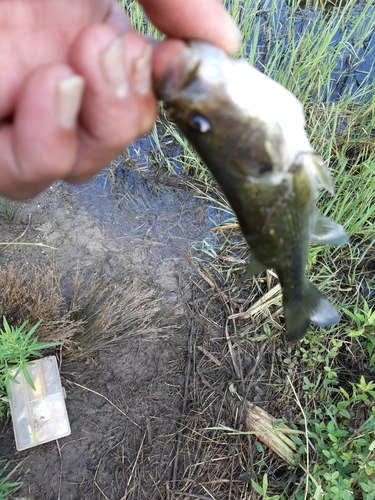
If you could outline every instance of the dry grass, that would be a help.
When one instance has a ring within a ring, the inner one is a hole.
[[[78,348],[74,353],[73,357],[87,354],[114,343],[124,336],[141,336],[146,339],[159,332],[163,317],[157,290],[142,282],[141,278],[133,277],[117,277],[115,283],[107,277],[94,274],[85,280],[80,276],[75,277],[70,309],[75,320],[82,323],[83,327],[75,338]]]
[[[255,401],[272,414],[280,414],[280,397],[274,399],[267,384],[276,380],[273,364],[277,357],[276,351],[277,341],[274,337],[257,342],[235,331],[235,320],[228,323],[227,317],[232,311],[227,310],[228,303],[223,307],[223,296],[208,288],[207,282],[202,280],[196,291],[197,300],[191,302],[189,334],[187,349],[179,363],[184,373],[181,382],[181,414],[175,434],[169,436],[168,443],[174,443],[174,450],[165,470],[152,478],[154,498],[173,500],[199,499],[204,500],[254,500],[260,498],[253,490],[251,480],[260,481],[266,472],[290,485],[285,488],[291,492],[302,471],[290,472],[288,463],[265,446],[250,432],[246,422],[248,415],[248,401]],[[134,466],[131,493],[126,498],[130,499],[147,498],[150,492],[145,486],[150,483],[147,447],[139,454],[140,458]],[[289,413],[292,423],[301,416],[296,413],[296,405],[294,400],[283,401],[283,414]],[[225,432],[231,428],[235,432]],[[201,301],[203,291],[205,300]]]
[[[67,310],[64,298],[58,284],[58,280],[53,270],[49,267],[35,268],[31,271],[25,268],[18,268],[11,266],[0,270],[0,315],[6,317],[9,324],[17,327],[27,320],[29,328],[41,320],[43,320],[36,333],[40,341],[55,341],[67,346],[71,343],[73,336],[83,328],[81,322],[74,321],[71,317],[71,311]]]
[[[85,280],[80,274],[75,277],[71,298],[67,301],[61,290],[57,273],[51,267],[36,268],[32,271],[11,266],[0,270],[0,316],[5,316],[9,324],[17,326],[27,320],[30,327],[43,320],[36,333],[40,341],[51,341],[60,342],[67,350],[66,355],[75,358],[90,353],[116,341],[124,335],[141,335],[149,336],[159,331],[162,318],[157,290],[146,285],[138,278],[118,277],[115,284],[107,276],[92,275]]]
[[[228,323],[226,317],[230,310],[223,314],[218,297],[214,297],[211,292],[207,291],[208,300],[204,309],[192,311],[193,322],[191,330],[191,355],[187,363],[191,363],[191,368],[186,397],[188,403],[181,423],[180,446],[175,456],[175,471],[171,481],[172,498],[226,499],[230,498],[243,499],[258,498],[252,495],[251,479],[257,480],[260,462],[275,474],[284,475],[288,468],[288,464],[258,442],[252,434],[241,434],[241,431],[248,431],[246,424],[246,400],[267,402],[267,382],[271,354],[276,344],[274,340],[255,343],[235,332],[235,321]],[[239,434],[225,432],[224,427],[238,430]],[[273,405],[266,404],[266,409],[272,412]]]

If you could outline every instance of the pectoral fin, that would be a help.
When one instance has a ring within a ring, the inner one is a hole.
[[[243,278],[243,280],[245,280],[257,275],[261,273],[267,269],[263,264],[258,261],[252,256],[251,261],[249,265]]]
[[[337,223],[326,217],[324,217],[317,213],[315,213],[314,220],[314,225],[310,239],[311,243],[323,245],[325,244],[340,245],[347,243],[349,238],[344,229],[341,225]]]
[[[333,194],[334,190],[330,172],[325,163],[323,159],[319,156],[315,154],[311,154],[311,159],[313,163],[315,169],[316,175],[323,187]]]

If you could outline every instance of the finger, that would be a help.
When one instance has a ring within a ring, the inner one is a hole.
[[[154,49],[153,54],[153,77],[157,88],[157,83],[164,75],[166,73],[172,62],[181,51],[186,48],[186,44],[182,40],[174,39],[170,38],[165,40],[157,45]]]
[[[73,68],[85,78],[86,86],[80,116],[81,127],[79,137],[79,148],[76,166],[66,179],[72,182],[83,182],[109,163],[114,157],[122,152],[133,140],[147,132],[151,127],[157,115],[157,103],[151,87],[151,49],[144,38],[134,33],[130,33],[122,37],[118,37],[112,28],[102,25],[93,25],[83,31],[73,44],[69,61]]]
[[[27,199],[37,194],[47,186],[56,180],[65,176],[75,163],[77,150],[76,119],[80,106],[84,83],[82,78],[74,74],[68,66],[61,64],[52,64],[41,67],[28,75],[19,92],[15,107],[14,120],[12,124],[5,124],[0,129],[0,192],[16,199]]]
[[[112,4],[109,11],[104,20],[104,24],[105,23],[115,29],[115,30],[118,35],[122,35],[133,31],[133,28],[129,19],[122,7],[116,2]]]
[[[139,0],[148,16],[154,25],[164,33],[170,37],[183,38],[194,38],[206,41],[214,44],[220,47],[231,55],[239,50],[241,42],[241,35],[239,30],[230,16],[226,11],[219,0]]]

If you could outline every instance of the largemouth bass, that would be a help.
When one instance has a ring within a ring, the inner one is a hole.
[[[320,184],[333,193],[330,174],[323,161],[314,152],[308,140],[304,127],[304,117],[301,104],[289,91],[249,65],[246,61],[231,59],[218,48],[203,42],[190,42],[188,47],[177,56],[157,88],[158,95],[165,103],[172,119],[190,141],[218,182],[237,217],[243,233],[251,249],[251,260],[247,276],[255,275],[268,268],[275,268],[282,287],[284,315],[288,339],[295,342],[303,338],[311,321],[318,326],[327,326],[341,320],[334,306],[306,278],[306,265],[309,243],[328,244],[344,244],[348,238],[342,226],[317,213],[315,206]]]

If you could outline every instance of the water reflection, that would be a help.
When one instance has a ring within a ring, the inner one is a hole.
[[[300,0],[299,4],[300,8],[305,10],[308,9],[316,10],[318,7],[325,10],[329,10],[335,7],[342,7],[346,5],[350,0],[318,0],[312,1]],[[296,2],[292,0],[286,0],[287,7],[292,7]],[[357,3],[359,7],[364,5],[368,0],[357,0],[356,4]]]

